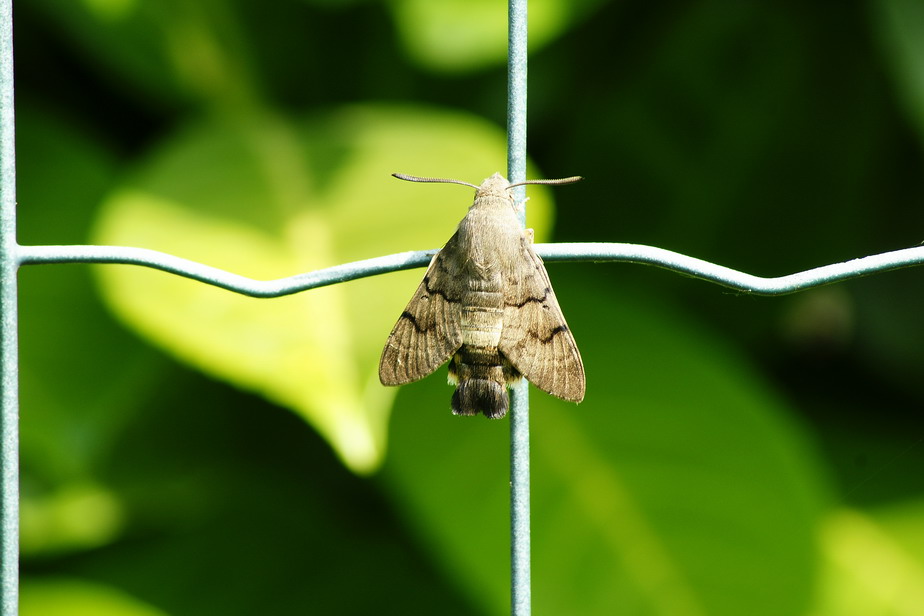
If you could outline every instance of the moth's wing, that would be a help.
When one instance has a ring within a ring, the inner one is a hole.
[[[402,385],[418,380],[430,374],[449,359],[462,344],[461,321],[461,309],[456,261],[458,253],[454,235],[444,248],[434,256],[421,283],[391,332],[381,356],[379,370],[380,381],[385,385]]]
[[[533,249],[529,234],[524,234],[517,252],[517,263],[507,274],[503,328],[498,348],[517,370],[537,387],[557,397],[574,402],[582,402],[585,392],[585,374],[579,351],[559,306],[542,261]]]

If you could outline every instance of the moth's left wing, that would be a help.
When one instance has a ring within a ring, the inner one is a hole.
[[[505,288],[504,324],[498,348],[517,370],[537,387],[557,397],[574,402],[582,402],[585,392],[585,374],[579,351],[559,306],[542,261],[533,249],[529,234],[524,234],[518,250],[517,265],[508,276]]]
[[[457,252],[454,235],[447,244],[433,259],[421,283],[391,332],[381,356],[379,370],[380,381],[385,385],[403,385],[420,379],[430,374],[449,359],[462,344],[461,321],[461,306],[456,292],[458,276],[454,272]]]

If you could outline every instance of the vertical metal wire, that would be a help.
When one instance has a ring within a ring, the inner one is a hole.
[[[0,506],[0,593],[0,612],[4,616],[15,616],[18,612],[19,552],[19,455],[18,410],[17,257],[15,206],[15,166],[13,88],[12,0],[0,0],[0,311],[0,362],[2,391],[0,405]]]
[[[512,404],[510,424],[511,438],[511,612],[513,616],[529,616],[531,609],[530,533],[529,416],[528,382],[523,380],[512,389]],[[527,45],[527,0],[509,0],[508,9],[509,30],[508,39],[508,95],[507,118],[508,157],[508,179],[513,183],[525,180],[526,159]],[[526,187],[519,187],[513,190],[516,203],[524,203]],[[521,212],[521,222],[525,223],[525,205]]]
[[[508,11],[509,28],[508,37],[508,93],[507,116],[508,161],[508,178],[511,183],[525,181],[526,158],[527,54],[527,0],[509,0]],[[525,187],[519,187],[513,190],[521,202],[525,195]]]
[[[510,425],[511,437],[511,612],[514,616],[528,616],[531,612],[530,513],[530,471],[528,382],[524,379],[512,388],[513,400]]]

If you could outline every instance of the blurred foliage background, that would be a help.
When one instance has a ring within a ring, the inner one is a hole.
[[[22,270],[22,611],[23,615],[508,614],[508,423],[451,417],[445,372],[397,391],[379,387],[374,371],[382,343],[421,276],[420,270],[349,283],[277,300],[253,300],[136,267],[68,265]],[[924,335],[922,270],[909,269],[781,298],[748,297],[650,268],[608,264],[551,264],[548,269],[588,367],[588,395],[580,407],[533,394],[533,593],[535,614],[903,616],[924,614]],[[442,245],[464,213],[472,195],[461,187],[408,185],[389,178],[393,171],[477,181],[504,167],[506,4],[497,0],[194,0],[20,0],[15,6],[20,241],[25,244],[108,243],[151,247],[257,278],[276,278],[356,259]],[[529,222],[541,240],[650,243],[767,277],[920,243],[924,237],[921,140],[924,135],[924,12],[917,1],[805,2],[534,0],[531,4],[529,143],[534,177],[586,176],[582,184],[557,189],[554,226],[549,191],[531,187]]]

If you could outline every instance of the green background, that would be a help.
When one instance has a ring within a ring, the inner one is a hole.
[[[250,299],[157,272],[124,266],[61,265],[21,270],[22,606],[23,615],[509,614],[508,422],[451,416],[445,371],[398,391],[378,385],[375,364],[388,333],[422,274],[421,270],[375,277],[275,300]],[[534,391],[532,398],[533,613],[538,614],[849,616],[924,614],[924,295],[920,268],[894,272],[780,298],[755,298],[651,268],[621,264],[570,263],[547,268],[587,366],[587,397],[579,407]],[[153,248],[256,278],[269,279],[405,250],[437,248],[449,237],[472,197],[468,188],[397,183],[391,171],[478,181],[504,166],[506,5],[496,0],[194,0],[22,0],[15,3],[19,235],[22,244],[105,243]],[[530,4],[529,133],[530,177],[585,176],[586,182],[553,190],[531,186],[528,221],[541,241],[615,241],[655,245],[759,275],[774,276],[922,243],[924,236],[924,10],[916,0],[853,2],[631,2],[536,0]]]

